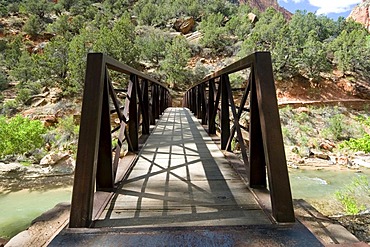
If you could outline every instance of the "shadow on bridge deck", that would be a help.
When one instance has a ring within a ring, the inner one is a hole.
[[[139,158],[128,177],[119,187],[110,202],[100,216],[94,223],[94,228],[73,228],[63,230],[52,242],[49,246],[323,246],[301,223],[279,225],[272,222],[262,209],[246,184],[232,168],[221,152],[199,123],[186,108],[168,108],[165,112],[139,154]]]
[[[94,227],[124,227],[202,226],[271,224],[270,220],[263,212],[252,194],[248,189],[246,185],[229,165],[221,152],[197,121],[192,117],[187,109],[181,108],[168,108],[157,125],[154,131],[147,141],[140,153],[137,162],[129,176],[119,188],[110,203],[101,216],[95,223]]]

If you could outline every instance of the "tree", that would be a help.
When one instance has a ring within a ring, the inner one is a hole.
[[[295,72],[294,59],[294,50],[295,44],[291,42],[288,31],[288,26],[284,17],[281,13],[272,8],[268,8],[261,16],[259,20],[255,25],[249,37],[243,42],[239,56],[244,56],[253,52],[260,51],[271,51],[274,73],[280,78],[292,76]]]
[[[302,72],[307,74],[311,78],[317,80],[320,76],[320,72],[326,72],[330,69],[330,65],[327,59],[326,50],[321,42],[317,40],[317,34],[313,29],[309,34],[308,38],[303,46],[303,50],[300,56],[298,66]]]
[[[182,36],[176,36],[171,43],[167,43],[166,48],[166,54],[165,58],[161,64],[161,68],[164,72],[167,78],[168,84],[169,82],[169,87],[174,88],[181,88],[182,84],[186,82],[187,76],[185,76],[189,73],[186,69],[187,62],[190,57],[190,50],[187,43],[186,39]]]
[[[119,19],[114,25],[112,29],[106,27],[102,27],[99,31],[97,39],[93,49],[97,52],[102,52],[108,55],[113,57],[118,60],[131,66],[135,66],[139,55],[139,51],[135,45],[135,40],[136,36],[135,31],[135,27],[132,23],[129,16],[126,14]]]
[[[205,15],[210,15],[215,13],[219,13],[223,15],[228,17],[233,15],[236,11],[236,6],[235,4],[231,4],[229,1],[221,0],[208,0],[206,4],[202,1],[199,1],[201,7],[202,5],[205,10]]]
[[[63,6],[65,10],[69,11],[76,1],[72,0],[59,0],[59,2],[57,2]]]
[[[43,27],[44,25],[42,21],[39,16],[35,15],[31,15],[28,20],[25,24],[22,30],[33,37],[35,37],[43,31],[44,27]]]
[[[9,13],[18,13],[19,11],[19,4],[17,3],[12,3],[8,5],[8,9],[7,7]]]
[[[227,30],[233,35],[234,35],[238,36],[239,40],[244,40],[251,31],[253,26],[251,20],[248,19],[248,14],[252,12],[252,11],[251,7],[247,4],[241,4],[237,10],[237,14],[233,15],[226,25]]]
[[[52,3],[48,0],[28,0],[25,4],[25,5],[27,12],[33,15],[37,15],[39,18],[43,18],[45,15],[50,13],[52,9]]]
[[[38,78],[38,74],[37,72],[39,71],[37,67],[38,62],[37,59],[37,55],[30,55],[27,51],[23,51],[19,59],[19,62],[14,67],[11,71],[11,75],[19,81],[21,87],[27,87],[30,81],[31,82],[36,81]]]
[[[202,45],[206,47],[211,48],[217,51],[222,50],[223,50],[225,46],[229,43],[227,38],[226,35],[226,29],[223,25],[224,17],[221,13],[216,13],[218,14],[211,14],[203,19],[200,25],[200,30],[202,31],[203,35],[203,36],[200,41]]]
[[[40,78],[40,72],[38,64],[38,54],[30,55],[27,51],[23,51],[18,63],[12,71],[11,70],[11,75],[19,82],[17,86],[18,92],[16,99],[17,101],[22,103],[26,103],[30,96],[40,93],[41,85],[39,78]]]
[[[68,51],[69,45],[68,47],[68,42],[63,36],[57,36],[49,42],[45,48],[43,53],[40,59],[40,69],[42,72],[42,76],[45,86],[52,86],[56,83],[63,83],[66,78],[68,69]]]
[[[69,44],[69,48],[68,55],[69,58],[68,63],[68,76],[66,81],[61,85],[65,95],[67,96],[71,96],[80,94],[83,85],[86,67],[87,55],[91,48],[92,39],[89,35],[95,35],[90,32],[85,30],[78,35],[73,38]]]
[[[18,62],[22,54],[22,49],[21,51],[22,45],[22,37],[20,36],[16,36],[16,37],[9,41],[9,43],[5,51],[4,52],[4,57],[6,66],[10,69],[17,65]]]
[[[0,70],[0,91],[1,91],[7,88],[8,86],[8,81],[7,77],[3,71],[4,70]]]
[[[138,14],[138,19],[141,24],[151,26],[155,21],[158,16],[159,8],[156,4],[148,2],[148,3],[144,4],[146,3],[140,4],[139,2],[136,6],[135,4],[134,12]]]
[[[124,12],[130,7],[130,0],[104,0],[103,5],[105,6],[106,10],[118,17],[121,17]]]
[[[69,16],[67,15],[61,15],[56,21],[48,26],[48,31],[58,35],[66,36],[70,35],[70,31]]]
[[[338,68],[344,72],[349,71],[357,71],[361,70],[368,75],[370,73],[362,70],[365,68],[369,68],[370,58],[369,43],[369,35],[367,31],[363,28],[359,30],[354,30],[350,32],[343,30],[339,36],[330,44],[330,48],[334,54],[334,61],[338,66]]]
[[[168,41],[169,38],[162,32],[154,29],[149,29],[151,30],[145,30],[145,34],[144,32],[137,40],[137,45],[140,51],[140,54],[141,58],[154,63],[158,65],[159,61],[165,57],[165,49],[163,49]]]
[[[90,0],[80,0],[78,1],[74,1],[72,5],[70,7],[70,11],[72,15],[82,15],[86,18],[91,20],[94,16],[91,12],[89,8],[91,7],[95,9],[93,10],[96,10],[94,6],[92,6],[92,5],[94,1]],[[94,11],[94,15],[95,13],[97,11]]]

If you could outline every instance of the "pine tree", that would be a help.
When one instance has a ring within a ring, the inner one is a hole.
[[[169,83],[169,87],[174,88],[181,88],[186,81],[188,72],[186,68],[187,62],[190,57],[190,50],[187,43],[186,39],[182,36],[178,36],[173,39],[172,44],[168,43],[166,46],[166,55],[164,60],[161,64],[161,68],[166,75],[168,83]]]

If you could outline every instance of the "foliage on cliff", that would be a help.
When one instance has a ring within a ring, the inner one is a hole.
[[[338,69],[356,76],[370,77],[370,35],[361,25],[341,18],[335,21],[324,16],[319,16],[298,10],[289,21],[277,10],[270,8],[261,13],[245,4],[234,4],[235,1],[215,0],[196,0],[176,1],[164,0],[136,1],[124,0],[116,1],[106,0],[102,1],[86,0],[76,1],[62,0],[55,3],[46,0],[4,1],[0,2],[1,25],[0,52],[0,91],[7,89],[9,83],[16,86],[18,94],[15,104],[22,106],[33,95],[40,93],[43,87],[60,87],[65,97],[80,97],[81,93],[87,52],[104,52],[125,63],[142,70],[150,70],[158,78],[176,90],[183,90],[193,83],[192,80],[212,71],[215,67],[191,63],[190,59],[205,57],[209,59],[215,58],[230,62],[253,51],[271,51],[274,69],[277,79],[291,78],[298,75],[319,82],[323,73]],[[197,21],[191,32],[199,31],[201,35],[198,41],[176,37],[184,35],[174,32],[173,26],[176,20],[191,16]],[[248,16],[251,12],[255,13],[259,20],[252,23]],[[5,97],[1,96],[0,101]]]

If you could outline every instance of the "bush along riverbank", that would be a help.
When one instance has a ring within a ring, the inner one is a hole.
[[[338,167],[359,170],[363,168],[370,168],[370,114],[366,106],[361,110],[353,110],[349,108],[341,107],[322,107],[318,108],[310,107],[301,107],[293,109],[290,106],[280,109],[280,115],[285,147],[289,166],[293,168],[317,168],[322,167],[338,169]]]
[[[327,171],[338,173],[352,171],[356,175],[346,178],[340,177],[343,186],[332,193],[330,197],[322,200],[311,200],[310,203],[318,210],[345,227],[361,241],[370,243],[370,111],[366,105],[362,110],[340,107],[303,107],[293,108],[288,106],[280,109],[280,114],[285,147],[289,167],[291,170],[300,169],[315,171],[316,175],[313,179],[320,179],[320,172]],[[327,181],[321,180],[328,186],[332,186]]]

